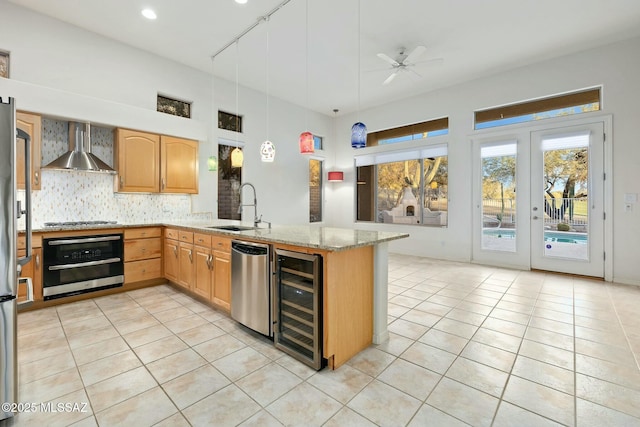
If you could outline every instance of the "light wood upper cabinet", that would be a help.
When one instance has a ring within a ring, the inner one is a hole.
[[[116,161],[117,179],[116,185],[117,191],[128,192],[160,192],[160,135],[125,129],[117,129],[115,139],[115,150],[114,157]]]
[[[115,155],[117,175],[116,184],[116,190],[122,192],[176,193],[193,194],[198,193],[198,141],[165,136],[126,129],[116,129]]]
[[[174,193],[189,193],[194,194],[198,193],[198,142],[196,141],[166,136],[161,136],[161,192]]]
[[[31,182],[32,190],[40,190],[41,186],[41,139],[42,125],[41,116],[34,114],[22,112],[17,112],[16,121],[17,128],[27,132],[31,138]],[[25,176],[24,139],[18,139],[16,151],[17,169],[17,189],[25,189]]]

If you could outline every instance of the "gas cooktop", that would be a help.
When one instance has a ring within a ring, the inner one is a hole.
[[[91,221],[77,221],[55,222],[45,222],[44,225],[46,227],[53,227],[76,226],[91,226],[98,225],[117,224],[117,221],[95,220]]]

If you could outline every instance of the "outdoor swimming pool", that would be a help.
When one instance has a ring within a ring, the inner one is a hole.
[[[544,234],[545,238],[545,242],[555,242],[577,244],[587,244],[588,240],[588,237],[586,233],[563,232],[553,231],[545,231]],[[484,229],[483,232],[484,236],[506,239],[515,239],[515,229]]]

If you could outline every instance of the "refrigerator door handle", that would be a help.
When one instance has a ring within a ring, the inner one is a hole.
[[[18,279],[18,285],[22,282],[26,283],[27,288],[26,299],[17,303],[18,306],[23,308],[28,306],[32,304],[34,302],[33,287],[33,283],[31,278],[27,277],[21,277],[19,278]]]
[[[31,137],[27,133],[20,129],[17,129],[17,137],[25,141],[24,148],[25,146],[25,209],[23,210],[20,203],[17,204],[17,218],[20,218],[25,213],[26,228],[25,232],[26,242],[26,255],[17,259],[17,264],[22,267],[32,259],[32,238],[31,187],[31,170],[32,166],[31,159]]]

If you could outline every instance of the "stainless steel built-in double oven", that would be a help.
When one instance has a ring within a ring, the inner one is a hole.
[[[124,281],[123,246],[123,234],[109,234],[107,235],[94,235],[51,238],[43,240],[43,296],[46,300],[98,290],[121,286]]]

